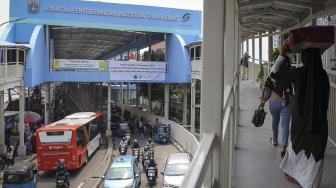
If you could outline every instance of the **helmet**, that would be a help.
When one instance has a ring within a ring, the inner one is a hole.
[[[154,163],[154,157],[151,156],[150,158],[150,162],[153,163]]]
[[[14,151],[14,146],[11,146],[9,147],[10,151]]]
[[[58,165],[64,165],[64,159],[59,159],[58,163],[60,164]]]
[[[149,137],[148,142],[150,142],[151,144],[152,141],[151,137],[150,139]]]
[[[145,152],[146,151],[149,149],[147,145],[145,145],[144,148]]]
[[[134,139],[134,143],[138,143],[137,139]]]

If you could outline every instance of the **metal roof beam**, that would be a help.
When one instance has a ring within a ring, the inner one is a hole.
[[[266,15],[271,15],[283,17],[291,19],[296,20],[296,21],[300,19],[300,17],[303,17],[303,15],[296,14],[292,14],[286,11],[282,11],[276,10],[270,9],[272,10],[257,10],[240,14],[240,16],[242,19],[252,17]]]
[[[319,9],[323,9],[324,7],[324,5],[320,3],[306,2],[295,0],[249,0],[251,1],[247,1],[239,3],[239,8],[242,8],[256,5],[260,5],[265,4],[278,2],[284,4],[286,4],[290,6],[298,7],[302,8]]]

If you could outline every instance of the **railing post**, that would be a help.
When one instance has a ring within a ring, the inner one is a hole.
[[[220,179],[221,149],[220,139],[222,136],[222,120],[223,116],[222,112],[223,108],[224,72],[224,59],[226,52],[224,49],[224,24],[217,24],[220,23],[225,23],[226,4],[226,0],[215,0],[210,3],[204,0],[203,17],[203,55],[201,97],[201,113],[200,136],[204,133],[215,133],[215,137],[213,153],[213,174],[213,179],[215,182],[214,187],[220,187]]]
[[[4,90],[0,91],[0,154],[6,154],[7,150],[5,143],[5,127],[4,110],[4,91],[2,91]]]
[[[253,35],[252,40],[252,57],[251,55],[252,59],[252,83],[254,83],[254,72],[255,58],[255,39]]]

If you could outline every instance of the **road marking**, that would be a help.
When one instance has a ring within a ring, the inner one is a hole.
[[[76,187],[79,188],[83,187],[84,183],[83,181],[82,183],[81,183]]]

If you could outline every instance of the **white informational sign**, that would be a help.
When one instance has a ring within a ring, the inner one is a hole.
[[[54,59],[52,67],[53,70],[68,70],[95,71],[106,71],[106,64],[105,60],[93,60],[75,59]]]
[[[110,80],[120,81],[124,81],[126,80],[130,81],[143,80],[160,81],[165,80],[166,68],[166,62],[143,61],[109,61]]]

